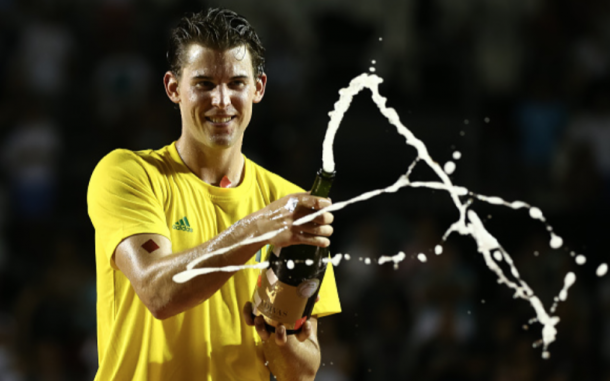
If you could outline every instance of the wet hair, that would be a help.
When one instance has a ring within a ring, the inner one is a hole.
[[[206,11],[202,11],[183,17],[171,32],[167,57],[171,72],[180,77],[186,50],[191,43],[198,43],[209,48],[222,51],[244,45],[250,53],[255,77],[258,77],[264,73],[264,66],[265,60],[263,55],[265,50],[258,36],[248,21],[242,16],[228,9],[211,8]]]

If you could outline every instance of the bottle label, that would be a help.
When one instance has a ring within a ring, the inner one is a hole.
[[[287,329],[293,329],[298,320],[302,318],[309,297],[316,291],[319,286],[319,280],[315,279],[307,280],[296,287],[284,283],[279,280],[271,268],[269,268],[261,278],[261,285],[255,289],[253,298],[257,311],[268,318],[279,322],[285,324]]]

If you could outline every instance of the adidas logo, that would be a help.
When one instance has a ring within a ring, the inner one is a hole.
[[[187,217],[184,217],[181,219],[173,225],[173,229],[176,230],[183,231],[191,233],[193,232],[193,229],[191,228],[188,220]]]

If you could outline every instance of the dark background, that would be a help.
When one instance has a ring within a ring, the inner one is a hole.
[[[243,149],[248,157],[307,189],[321,163],[322,138],[339,89],[373,65],[385,81],[380,90],[406,126],[427,144],[434,159],[443,165],[456,149],[463,154],[452,180],[478,193],[529,202],[540,207],[565,244],[561,250],[550,250],[544,225],[529,218],[528,213],[476,202],[474,208],[514,258],[522,275],[549,309],[568,271],[574,271],[578,280],[559,309],[558,341],[551,346],[551,360],[541,360],[541,349],[531,347],[541,336],[540,324],[522,328],[535,314],[526,301],[513,299],[511,291],[497,283],[470,238],[451,236],[442,255],[433,255],[433,248],[458,215],[445,192],[409,188],[337,212],[332,252],[350,253],[353,259],[335,269],[344,313],[321,320],[319,330],[323,361],[317,380],[469,380],[518,381],[610,380],[610,277],[597,278],[595,269],[606,260],[610,187],[610,2],[599,0],[491,0],[229,1],[225,2],[109,0],[0,0],[0,380],[91,380],[96,370],[94,232],[87,215],[86,192],[92,169],[113,148],[157,149],[179,138],[179,114],[162,89],[168,31],[184,13],[219,4],[246,15],[257,30],[267,50],[268,89],[264,101],[256,107]],[[367,91],[356,97],[336,138],[337,179],[331,195],[336,202],[393,183],[414,158],[414,152],[378,112]],[[394,271],[391,265],[366,265],[357,259],[393,255],[404,250],[408,258]],[[420,163],[413,177],[432,181],[435,176]],[[571,252],[587,255],[587,264],[577,266]],[[428,254],[427,264],[413,258],[420,252]]]

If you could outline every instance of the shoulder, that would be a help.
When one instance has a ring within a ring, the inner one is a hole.
[[[122,168],[127,168],[140,165],[138,158],[135,152],[125,149],[115,149],[102,158],[95,168],[94,172],[105,171]]]
[[[278,175],[247,159],[250,162],[253,173],[254,171],[255,180],[261,190],[269,192],[273,199],[277,199],[293,193],[303,192],[304,190],[298,186]]]
[[[118,176],[123,175],[129,175],[133,177],[137,177],[144,174],[157,171],[163,167],[166,163],[167,152],[167,146],[159,150],[153,150],[133,151],[125,149],[115,149],[100,160],[93,173],[93,177],[99,176],[110,175]]]
[[[88,194],[89,198],[96,196],[106,196],[117,193],[132,192],[138,189],[149,189],[158,188],[159,184],[163,183],[163,177],[167,175],[168,169],[171,165],[167,147],[157,150],[133,151],[125,149],[118,149],[114,150],[101,159],[93,171],[89,184]]]

